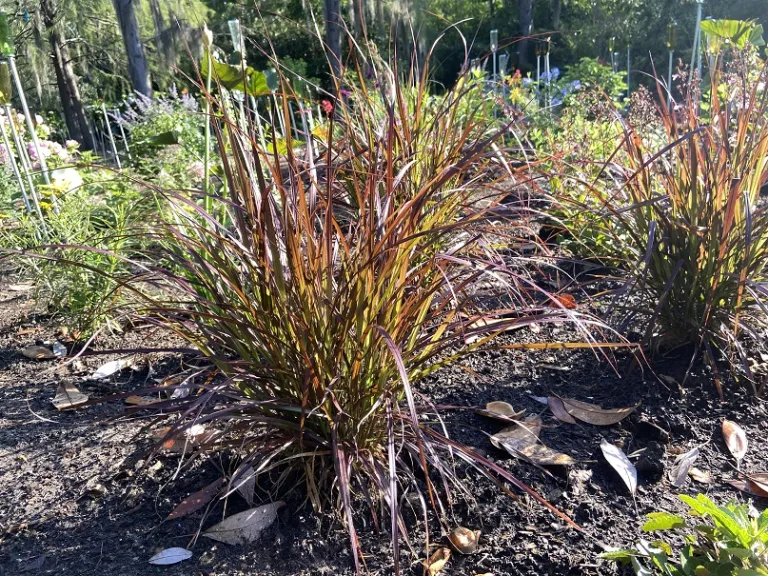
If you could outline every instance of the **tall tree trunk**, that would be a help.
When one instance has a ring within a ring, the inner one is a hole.
[[[327,53],[333,74],[336,78],[340,78],[341,72],[341,4],[340,0],[324,0]]]
[[[350,2],[354,4],[354,30],[355,38],[360,39],[364,38],[366,35],[366,0],[353,0]]]
[[[90,150],[94,149],[94,139],[80,95],[77,76],[75,75],[66,40],[61,30],[61,26],[58,20],[55,0],[42,0],[41,7],[43,19],[52,53],[57,84],[68,130],[71,137],[79,142],[84,149]]]
[[[533,0],[518,0],[518,8],[520,31],[522,38],[518,44],[520,64],[520,68],[528,68],[531,61],[530,54],[530,44],[527,38],[533,34]]]
[[[553,30],[561,30],[561,16],[562,10],[563,0],[551,0],[552,22]]]
[[[135,0],[113,0],[113,2],[124,43],[127,59],[128,71],[133,89],[149,98],[152,94],[149,67],[141,42],[135,10]]]
[[[379,38],[381,40],[388,38],[387,27],[385,26],[384,9],[384,0],[375,0],[375,16],[377,25],[376,27]]]
[[[174,22],[171,22],[171,27],[167,30],[159,0],[149,0],[150,10],[154,26],[154,42],[158,53],[161,57],[164,65],[169,68],[175,65],[175,37],[176,27]]]

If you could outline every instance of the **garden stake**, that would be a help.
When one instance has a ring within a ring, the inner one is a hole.
[[[667,27],[667,39],[666,43],[669,54],[669,58],[667,82],[667,88],[668,92],[667,101],[667,106],[670,111],[671,109],[672,93],[672,82],[673,60],[676,36],[676,24],[673,20]]]
[[[17,163],[8,139],[7,132],[5,128],[4,123],[0,120],[0,132],[2,132],[3,143],[6,151],[19,187],[23,197],[24,202],[28,212],[31,214],[33,213],[32,208],[25,190],[23,179],[19,171]]]
[[[266,143],[263,130],[261,117],[258,111],[258,103],[254,96],[250,96],[251,103],[255,117],[256,124],[260,142],[262,149],[266,151]]]
[[[13,79],[18,91],[18,95],[22,108],[33,145],[37,154],[43,176],[46,184],[50,185],[50,179],[46,162],[41,152],[37,135],[30,113],[24,93],[20,78],[15,63],[15,56],[9,55],[7,58]],[[55,196],[52,196],[54,208],[57,211],[58,210]]]
[[[119,171],[123,170],[122,168],[117,149],[106,108],[104,101],[102,100],[101,104],[101,108],[105,125],[106,125],[108,137],[110,142],[112,151]]]
[[[120,113],[119,108],[115,113],[118,120],[118,126],[120,130],[122,141],[124,145],[127,156],[130,162],[132,158],[130,151],[128,142],[124,128],[124,123],[121,112]]]
[[[6,115],[9,119],[9,125],[23,171],[25,173],[33,203],[40,219],[45,232],[45,226],[41,209],[39,204],[39,200],[36,192],[27,159],[26,154],[26,148],[20,138],[13,119],[11,115],[13,112],[10,105],[6,104],[5,109]]]
[[[693,70],[695,62],[697,64],[697,68],[699,76],[699,82],[701,79],[701,65],[700,48],[701,34],[700,29],[702,17],[702,12],[703,0],[695,0],[697,5],[697,14],[696,19],[693,50],[691,59],[690,70]]]
[[[490,47],[492,52],[493,66],[493,71],[492,82],[494,102],[494,119],[497,115],[497,112],[495,104],[497,89],[497,59],[498,37],[498,29],[490,30]]]

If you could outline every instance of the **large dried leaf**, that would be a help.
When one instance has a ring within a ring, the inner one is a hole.
[[[722,432],[726,445],[731,453],[737,461],[737,469],[740,465],[740,463],[747,451],[748,447],[748,443],[746,434],[742,427],[730,420],[724,419],[722,423]]]
[[[444,547],[441,547],[432,554],[428,559],[423,562],[424,571],[427,576],[436,576],[445,566],[450,559],[451,553],[449,549]]]
[[[77,387],[70,383],[61,383],[58,388],[55,396],[52,400],[52,404],[60,411],[74,408],[88,401],[89,396],[79,391]]]
[[[491,442],[495,447],[503,449],[513,456],[529,460],[538,465],[571,465],[576,462],[569,456],[552,450],[540,442],[538,438],[543,425],[541,419],[537,416],[530,416],[517,425],[505,429],[490,438]]]
[[[36,345],[32,345],[24,348],[22,352],[24,356],[30,359],[40,360],[43,359],[51,359],[56,357],[55,353],[50,349],[48,347]]]
[[[670,480],[673,486],[678,488],[684,485],[691,468],[693,464],[699,456],[699,449],[697,447],[677,457],[670,472]]]
[[[759,488],[768,494],[768,472],[757,472],[747,474],[747,478],[754,484]]]
[[[277,511],[286,503],[279,501],[274,503],[253,508],[234,515],[217,524],[203,533],[203,536],[225,543],[234,545],[251,543],[258,539],[262,531],[270,526],[277,517]]]
[[[562,399],[563,404],[567,412],[572,416],[577,419],[593,425],[602,426],[607,426],[615,424],[624,419],[635,410],[637,406],[627,408],[609,409],[604,409],[595,405],[571,399]]]
[[[150,558],[149,563],[155,565],[173,565],[188,559],[192,557],[192,552],[183,548],[177,547],[173,547],[161,551]]]
[[[768,498],[768,490],[764,490],[760,485],[748,479],[746,480],[728,480],[727,483],[741,491],[754,496]]]
[[[478,410],[479,414],[493,418],[496,418],[504,420],[510,419],[517,420],[524,416],[525,410],[517,411],[514,410],[513,406],[506,402],[501,401],[488,402],[484,410]]]
[[[637,488],[637,470],[621,449],[608,442],[604,439],[602,439],[600,446],[602,452],[606,460],[619,475],[634,498]]]
[[[571,414],[569,414],[563,402],[563,400],[557,397],[547,397],[547,404],[555,418],[563,422],[571,424],[576,424],[577,422]]]
[[[192,494],[175,507],[173,511],[167,516],[166,520],[171,520],[183,517],[193,513],[205,506],[214,498],[219,491],[220,487],[225,483],[226,479],[222,477],[218,479],[196,492]]]
[[[692,467],[689,472],[690,477],[697,482],[704,484],[712,484],[714,481],[712,475],[708,472],[695,467]]]

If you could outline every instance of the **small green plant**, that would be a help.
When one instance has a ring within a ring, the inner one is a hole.
[[[58,196],[58,211],[46,210],[44,232],[36,217],[22,213],[12,225],[5,228],[0,236],[0,253],[14,257],[22,275],[31,277],[36,284],[38,301],[46,302],[54,318],[69,328],[75,338],[87,338],[98,330],[120,331],[121,327],[118,317],[125,312],[122,308],[126,303],[119,279],[131,270],[125,259],[141,247],[133,233],[147,218],[147,201],[127,182],[101,171],[86,173],[86,185]]]
[[[749,505],[739,505],[731,503],[725,506],[719,506],[700,493],[696,498],[681,494],[680,499],[690,507],[690,514],[698,520],[695,524],[689,525],[685,518],[671,513],[657,512],[649,514],[641,530],[651,533],[668,533],[684,541],[683,547],[676,553],[668,542],[660,539],[649,542],[641,540],[634,549],[608,552],[601,554],[602,558],[631,564],[637,575],[660,574],[666,576],[714,576],[723,575],[746,576],[768,576],[768,509],[759,514]]]

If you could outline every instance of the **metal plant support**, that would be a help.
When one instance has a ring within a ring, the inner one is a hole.
[[[493,65],[493,72],[492,81],[494,104],[494,117],[496,117],[497,111],[496,112],[495,102],[497,91],[498,78],[497,77],[497,60],[498,38],[498,29],[490,30],[490,48],[492,53]]]
[[[105,125],[106,125],[107,133],[110,143],[112,152],[114,156],[116,164],[117,164],[118,170],[122,170],[121,162],[119,156],[116,144],[113,133],[104,101],[102,100],[101,104],[101,108]]]
[[[667,82],[667,89],[668,93],[667,100],[667,108],[671,110],[672,96],[672,78],[673,68],[674,52],[676,40],[676,30],[677,26],[674,21],[668,24],[667,29],[667,33],[666,44],[669,54]]]
[[[14,55],[9,55],[7,58],[12,77],[14,81],[25,118],[30,137],[36,152],[40,166],[42,174],[46,184],[50,185],[50,178],[48,168],[40,147],[36,131],[27,103],[20,78],[16,67]],[[55,194],[52,197],[55,210],[57,208]]]

